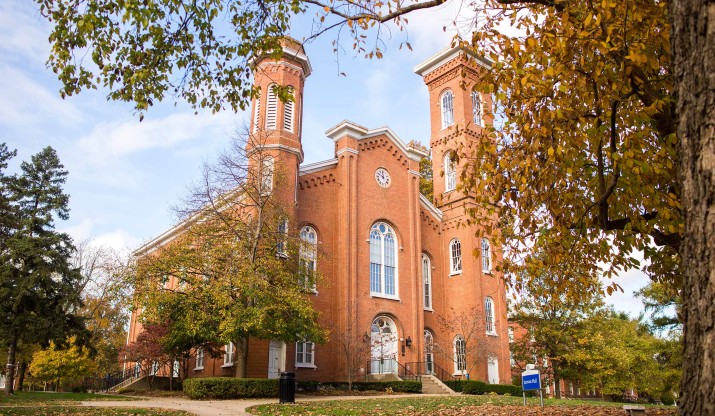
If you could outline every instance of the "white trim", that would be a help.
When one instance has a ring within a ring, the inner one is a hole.
[[[381,135],[385,135],[395,143],[401,151],[407,155],[411,159],[419,162],[424,157],[429,156],[429,152],[411,147],[407,147],[404,143],[391,128],[387,126],[384,126],[369,130],[364,136],[357,138],[361,140],[374,137]]]
[[[413,174],[419,177],[423,176],[422,175],[420,172],[412,170],[408,170],[408,173]]]
[[[343,148],[336,152],[336,156],[339,156],[344,153],[348,153],[355,154],[355,155],[359,154],[358,150],[351,148]]]
[[[317,172],[326,169],[336,166],[338,162],[338,158],[333,158],[335,159],[331,159],[319,162],[308,164],[300,168],[299,172],[299,176],[301,176]]]
[[[370,292],[370,297],[373,298],[381,298],[390,300],[394,300],[400,302],[401,302],[401,298],[397,296],[392,296],[383,294],[376,292]]]
[[[427,199],[424,195],[420,194],[419,197],[420,203],[433,215],[439,220],[442,221],[443,213]]]
[[[481,66],[487,69],[491,69],[494,62],[490,59],[476,54],[459,46],[447,48],[439,52],[413,68],[413,71],[420,76],[424,77],[436,69],[457,57],[463,52],[469,55]]]
[[[284,56],[287,56],[291,58],[299,61],[304,64],[305,67],[303,69],[306,79],[312,72],[312,67],[309,59],[307,55],[299,51],[289,47],[283,47]]]
[[[330,128],[325,132],[326,136],[330,138],[335,141],[345,136],[355,137],[359,137],[368,132],[368,129],[365,127],[357,124],[348,120],[344,120],[336,125]]]
[[[258,66],[259,69],[263,67],[264,66],[277,66],[284,65],[303,72],[304,73],[304,77],[306,78],[310,75],[310,71],[306,72],[303,68],[282,60],[278,61],[265,61],[261,62]]]
[[[297,155],[299,158],[299,163],[303,163],[303,153],[302,149],[288,146],[280,144],[266,144],[264,145],[254,146],[247,152],[247,156],[253,154],[255,151],[268,149],[269,150],[280,150]]]

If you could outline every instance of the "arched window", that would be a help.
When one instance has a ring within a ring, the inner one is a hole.
[[[396,236],[392,228],[384,222],[378,222],[373,225],[370,234],[370,287],[371,295],[383,296],[397,298],[397,245]]]
[[[431,262],[429,256],[423,253],[422,256],[422,269],[424,296],[424,309],[431,310],[432,308],[432,294],[431,271]]]
[[[485,319],[486,333],[492,335],[496,335],[494,305],[492,298],[488,297],[485,300],[485,308],[484,306],[485,314]]]
[[[393,320],[386,316],[377,316],[373,321],[371,325],[371,341],[370,343],[371,357],[370,373],[374,374],[380,374],[398,372],[397,360],[398,352],[398,339],[397,328]]]
[[[263,158],[262,162],[261,177],[261,190],[260,188],[261,195],[265,195],[269,194],[272,190],[273,184],[274,162],[273,157],[268,156]]]
[[[277,127],[277,108],[278,100],[274,90],[275,83],[268,86],[267,96],[266,117],[265,126],[266,130],[275,130]]]
[[[260,116],[260,96],[256,98],[254,108],[254,114],[253,131],[254,133],[258,131],[259,130]]]
[[[474,90],[471,94],[473,115],[473,122],[480,127],[483,126],[483,114],[481,97],[478,91]]]
[[[289,132],[293,132],[294,118],[294,99],[289,99],[291,100],[286,101],[284,105],[284,115],[283,126],[284,130]],[[289,92],[293,95],[293,88],[289,86]]]
[[[450,243],[450,274],[458,274],[462,272],[461,249],[461,244],[459,239],[454,238]]]
[[[441,97],[442,129],[444,129],[454,124],[453,98],[453,94],[449,89],[443,93]]]
[[[457,335],[454,340],[454,370],[455,374],[465,374],[467,369],[466,350],[466,341],[462,335]]]
[[[481,242],[482,254],[482,269],[484,273],[491,273],[491,254],[490,243],[487,238],[482,238]]]
[[[424,329],[424,347],[426,374],[434,374],[434,336],[430,330]]]
[[[318,245],[317,232],[311,226],[304,226],[301,230],[300,235],[301,243],[299,253],[301,270],[303,275],[303,284],[304,288],[314,290],[316,289],[315,274],[317,267],[317,243]]]
[[[451,152],[447,152],[444,157],[444,164],[445,186],[445,192],[451,191],[455,189],[457,180],[456,175],[456,170],[454,161],[452,160],[452,156]]]

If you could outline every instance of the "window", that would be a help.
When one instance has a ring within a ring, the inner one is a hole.
[[[482,254],[482,269],[484,273],[491,273],[491,253],[489,240],[486,238],[482,238],[481,242]]]
[[[422,254],[422,270],[424,289],[424,309],[431,310],[432,308],[432,296],[431,273],[431,265],[430,258],[426,254]]]
[[[266,118],[266,130],[275,130],[277,125],[277,97],[274,90],[275,84],[271,84],[268,88],[267,95]]]
[[[445,192],[451,191],[455,189],[457,180],[456,175],[456,170],[454,162],[452,159],[452,155],[450,151],[445,154],[444,161],[445,187]]]
[[[157,375],[159,367],[159,363],[156,361],[152,361],[152,363],[150,371],[150,375],[155,376]]]
[[[286,241],[288,230],[288,219],[283,219],[279,221],[277,233],[278,233],[277,237],[278,241],[276,247],[276,255],[282,257],[287,257],[286,248],[287,241]]]
[[[315,367],[314,362],[314,342],[296,342],[296,354],[295,367]]]
[[[482,104],[480,95],[478,91],[472,91],[471,96],[472,102],[473,118],[473,122],[477,125],[481,127],[483,123]]]
[[[273,183],[274,163],[273,157],[268,156],[262,159],[261,180],[261,195],[265,195],[269,194],[272,190]]]
[[[494,304],[492,298],[488,297],[485,300],[485,311],[486,329],[486,333],[492,335],[496,335],[495,321],[494,308]]]
[[[455,238],[450,243],[450,275],[459,274],[462,272],[461,251],[461,244],[459,240]]]
[[[260,110],[260,96],[256,98],[255,103],[254,110],[253,131],[254,133],[258,131],[259,130]]]
[[[204,352],[202,348],[197,348],[196,351],[196,365],[195,370],[202,370],[204,367]]]
[[[442,130],[454,124],[453,100],[453,96],[452,91],[448,90],[442,94],[441,98],[442,126]]]
[[[307,289],[311,289],[314,291],[316,287],[315,280],[315,275],[317,267],[317,243],[318,245],[317,232],[311,226],[304,226],[300,231],[301,244],[299,252],[301,272],[303,273],[303,286]]]
[[[370,288],[372,296],[373,295],[397,298],[397,245],[395,234],[392,228],[384,222],[378,222],[373,225],[370,234]]]
[[[284,103],[284,115],[283,126],[284,130],[289,132],[293,132],[294,108],[294,100],[290,99]],[[293,95],[293,88],[289,86],[289,92]]]
[[[455,374],[465,374],[467,369],[466,352],[466,341],[461,335],[457,335],[454,340],[454,366]]]
[[[425,364],[425,369],[427,374],[434,374],[434,337],[430,330],[424,329],[424,342]]]
[[[233,366],[234,363],[233,358],[235,350],[235,345],[231,342],[225,345],[224,359],[224,363],[223,367],[228,367]]]
[[[512,326],[508,327],[508,336],[509,342],[514,342],[514,330]]]

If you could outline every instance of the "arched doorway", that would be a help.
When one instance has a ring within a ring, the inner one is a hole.
[[[396,326],[391,318],[384,316],[377,316],[374,320],[371,326],[371,374],[397,373],[397,363],[398,339]]]
[[[424,329],[424,343],[425,371],[426,374],[434,374],[434,352],[433,354],[434,346],[434,337],[430,330]]]

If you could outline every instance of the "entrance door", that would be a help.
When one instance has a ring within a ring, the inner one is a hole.
[[[498,359],[494,357],[490,357],[488,360],[488,380],[490,384],[499,384]]]
[[[433,347],[434,349],[433,341],[433,337],[432,333],[428,330],[424,330],[424,337],[425,359],[425,374],[429,375],[434,374],[434,360]]]
[[[268,370],[268,379],[276,379],[280,377],[280,373],[282,369],[283,342],[276,340],[271,340],[269,347]]]
[[[390,318],[382,316],[376,318],[371,325],[371,374],[397,373],[397,333],[395,324]]]

